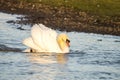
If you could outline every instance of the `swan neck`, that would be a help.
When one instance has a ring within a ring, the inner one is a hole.
[[[66,49],[66,44],[62,38],[62,36],[60,35],[58,35],[57,40],[57,42],[62,52],[63,50],[64,52],[65,47]]]

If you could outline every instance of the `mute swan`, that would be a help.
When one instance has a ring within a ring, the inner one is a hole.
[[[27,38],[24,40],[23,39],[23,44],[29,47],[29,48],[24,51],[25,52],[48,52],[63,53],[67,53],[69,52],[70,42],[70,41],[67,35],[63,33],[58,35],[56,31],[45,26],[46,25],[40,24],[37,24],[33,25],[33,26],[31,30],[31,37]]]

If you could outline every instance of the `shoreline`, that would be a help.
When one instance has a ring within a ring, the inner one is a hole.
[[[73,31],[80,32],[94,33],[101,34],[107,34],[120,36],[120,22],[111,22],[111,20],[107,20],[103,22],[99,21],[99,19],[95,17],[97,16],[90,15],[85,12],[79,11],[75,11],[75,10],[64,6],[58,7],[52,7],[49,5],[44,4],[40,3],[29,3],[25,2],[21,4],[23,4],[21,7],[20,3],[13,1],[9,0],[3,1],[5,0],[1,0],[0,3],[0,12],[2,12],[12,14],[21,14],[26,16],[24,17],[22,17],[20,21],[8,21],[8,23],[13,23],[13,22],[17,24],[24,24],[24,25],[28,24],[32,25],[36,23],[41,23],[51,28],[56,29],[63,31],[67,31],[69,32]]]

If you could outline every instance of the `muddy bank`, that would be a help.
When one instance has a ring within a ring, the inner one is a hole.
[[[42,23],[49,27],[56,29],[70,31],[84,32],[88,32],[104,34],[120,35],[120,22],[112,20],[108,18],[107,17],[102,19],[98,16],[94,15],[91,15],[85,12],[83,12],[79,10],[75,10],[71,8],[64,6],[55,7],[41,3],[31,3],[25,2],[23,1],[19,2],[16,0],[1,0],[0,3],[0,11],[2,12],[14,14],[22,14],[27,16],[20,18],[20,21],[8,21],[8,23],[25,24],[30,24],[32,25],[36,23]],[[119,17],[116,18],[119,19]]]

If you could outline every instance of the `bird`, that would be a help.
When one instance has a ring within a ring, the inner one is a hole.
[[[24,52],[47,52],[62,53],[69,53],[70,41],[69,36],[68,38],[67,34],[63,33],[58,34],[56,31],[50,28],[49,28],[42,24],[34,24],[31,29],[31,36],[25,39],[24,39],[22,43],[28,47],[28,48],[23,51]]]

